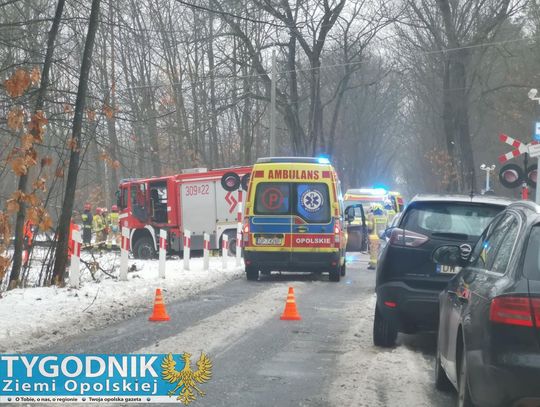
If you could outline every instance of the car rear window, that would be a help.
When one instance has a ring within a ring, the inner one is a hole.
[[[449,202],[420,202],[412,204],[404,215],[400,226],[401,228],[428,235],[437,234],[453,234],[466,235],[470,237],[479,237],[490,222],[504,208],[492,205],[459,203]]]
[[[309,223],[329,223],[331,216],[331,209],[328,186],[324,183],[282,183],[264,182],[258,184],[256,188],[255,201],[255,214],[262,215],[289,215],[293,214],[299,216]]]
[[[524,267],[524,273],[525,277],[531,280],[540,280],[540,225],[537,225],[532,228],[529,239],[525,256]]]
[[[330,220],[330,204],[328,186],[323,183],[308,183],[304,184],[293,184],[296,191],[295,214],[299,216],[309,223],[328,223]]]
[[[285,215],[290,214],[290,191],[291,187],[290,183],[281,183],[266,182],[257,184],[255,202],[255,214],[266,215]]]

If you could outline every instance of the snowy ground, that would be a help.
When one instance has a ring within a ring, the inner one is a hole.
[[[427,407],[435,405],[448,405],[453,402],[452,395],[436,391],[433,384],[434,376],[434,364],[432,358],[413,348],[424,347],[422,340],[426,339],[428,349],[433,342],[430,338],[402,335],[398,339],[398,344],[395,348],[385,349],[374,347],[372,337],[373,317],[376,298],[374,294],[368,297],[359,298],[350,304],[343,316],[349,320],[349,331],[344,337],[342,344],[344,353],[339,357],[338,370],[329,392],[331,405],[336,406],[379,407],[400,407],[404,406]]]
[[[92,255],[83,252],[82,259],[88,263],[96,261],[104,272],[98,269],[92,276],[88,268],[83,265],[81,289],[49,287],[41,287],[18,289],[2,293],[0,303],[0,353],[16,352],[58,341],[64,336],[77,334],[127,318],[139,312],[151,312],[156,288],[162,288],[165,302],[196,295],[201,291],[211,288],[243,275],[243,267],[235,267],[235,259],[229,258],[227,270],[222,268],[221,258],[213,256],[210,260],[210,272],[203,271],[202,258],[191,259],[191,271],[183,271],[183,261],[179,259],[168,259],[166,263],[166,279],[158,278],[158,260],[129,260],[128,282],[117,281],[119,265],[119,253],[107,252]],[[38,278],[41,267],[39,261],[43,253],[37,252],[28,279],[31,284]]]

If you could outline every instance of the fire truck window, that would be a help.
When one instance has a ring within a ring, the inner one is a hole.
[[[128,193],[127,188],[122,188],[121,193],[121,203],[120,207],[123,209],[127,208],[128,198]]]
[[[146,221],[147,216],[146,211],[145,205],[146,197],[146,188],[145,184],[135,184],[131,186],[131,201],[133,213],[135,217],[141,221]]]
[[[152,213],[152,220],[157,223],[167,223],[167,186],[166,182],[159,182],[150,184],[150,198]]]

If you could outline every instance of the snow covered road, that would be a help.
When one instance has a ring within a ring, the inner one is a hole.
[[[374,299],[374,273],[367,270],[365,256],[353,255],[345,278],[338,284],[328,282],[326,276],[274,275],[254,284],[241,278],[218,285],[189,298],[166,302],[171,321],[167,323],[152,324],[147,321],[148,312],[96,329],[33,350],[37,352],[88,353],[126,353],[130,352],[177,353],[187,351],[196,356],[202,351],[207,352],[214,363],[212,380],[204,385],[205,396],[192,404],[199,406],[350,406],[380,407],[435,406],[449,407],[455,405],[455,395],[437,392],[433,385],[433,358],[435,339],[433,335],[413,336],[400,336],[396,349],[384,350],[373,346],[371,336]],[[278,318],[283,310],[289,285],[294,287],[301,321],[282,321]]]

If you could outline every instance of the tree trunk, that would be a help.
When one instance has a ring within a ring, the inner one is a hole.
[[[82,61],[72,129],[72,136],[75,142],[74,146],[71,150],[65,194],[61,214],[57,231],[58,238],[52,279],[52,283],[61,286],[64,284],[65,273],[67,260],[67,254],[69,234],[69,229],[73,208],[78,175],[82,130],[83,115],[85,107],[93,51],[96,33],[99,21],[99,14],[100,0],[92,0],[91,10],[87,34]]]
[[[35,103],[34,113],[43,109],[45,96],[49,82],[50,71],[55,43],[64,8],[65,0],[58,0],[54,18],[51,28],[48,35],[47,48],[41,78],[40,87],[38,91]],[[18,213],[17,212],[15,231],[15,240],[12,269],[10,274],[8,290],[15,288],[19,285],[20,271],[22,265],[23,233],[25,218],[26,204],[21,201]],[[18,189],[24,193],[26,192],[28,180],[28,173],[20,177],[18,185]]]

